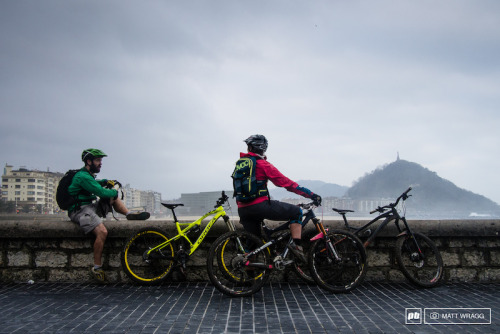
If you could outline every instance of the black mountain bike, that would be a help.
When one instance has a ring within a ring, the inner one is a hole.
[[[387,226],[389,222],[394,221],[398,231],[397,237],[394,250],[397,264],[404,275],[410,282],[419,287],[433,287],[439,284],[443,276],[443,261],[441,255],[434,242],[429,238],[423,234],[412,231],[405,217],[406,210],[405,201],[412,195],[408,195],[412,188],[410,187],[401,195],[397,198],[396,202],[378,208],[370,212],[370,214],[377,212],[381,213],[377,217],[358,229],[350,226],[346,218],[346,213],[355,211],[338,209],[333,208],[332,210],[342,215],[346,227],[356,235],[367,239],[364,243],[365,248],[375,239],[379,232]],[[381,219],[385,220],[377,227],[373,233],[368,227]],[[401,215],[396,208],[402,199],[402,210],[403,214]],[[403,228],[399,223],[403,222]]]
[[[227,295],[233,297],[249,296],[259,291],[268,280],[272,270],[283,270],[291,264],[301,278],[307,281],[312,281],[304,269],[304,264],[297,263],[287,246],[293,240],[288,229],[289,221],[274,229],[265,228],[267,241],[263,241],[256,236],[245,231],[238,231],[228,232],[219,237],[212,245],[209,251],[207,262],[208,273],[210,280],[218,290]],[[366,273],[366,252],[359,238],[349,232],[342,230],[334,230],[327,232],[322,223],[314,214],[315,203],[299,204],[305,212],[303,216],[303,228],[311,220],[314,224],[317,231],[315,236],[309,239],[313,242],[310,246],[308,259],[309,263],[309,271],[312,278],[320,287],[331,292],[347,292],[357,287],[363,280]]]

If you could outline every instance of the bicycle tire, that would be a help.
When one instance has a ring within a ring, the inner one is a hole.
[[[396,240],[395,249],[395,255],[397,264],[404,275],[410,282],[419,287],[430,288],[438,285],[441,281],[444,273],[443,262],[441,255],[434,242],[426,236],[420,233],[413,233],[420,249],[424,254],[424,259],[420,259],[417,250],[417,246],[409,234],[402,235]]]
[[[121,261],[122,268],[128,277],[134,282],[146,285],[151,285],[159,283],[167,277],[173,268],[175,263],[174,254],[174,249],[172,244],[166,245],[163,249],[153,253],[146,259],[143,258],[145,252],[166,241],[169,239],[164,232],[156,228],[145,228],[140,230],[127,241],[122,252]]]
[[[269,278],[271,265],[271,261],[267,249],[265,249],[254,256],[254,258],[250,261],[262,264],[262,268],[249,269],[245,264],[243,255],[251,250],[263,244],[261,240],[252,234],[243,231],[229,232],[222,235],[212,244],[207,257],[207,269],[209,278],[213,285],[221,292],[231,297],[241,297],[250,296],[259,291]],[[240,249],[239,245],[243,245],[244,250]]]
[[[319,287],[327,291],[335,293],[345,293],[354,289],[362,283],[366,274],[367,267],[366,263],[367,259],[365,248],[357,236],[349,232],[341,230],[331,230],[327,234],[327,239],[331,241],[340,259],[338,259],[328,250],[327,243],[324,237],[313,243],[309,254],[309,268],[312,276]]]

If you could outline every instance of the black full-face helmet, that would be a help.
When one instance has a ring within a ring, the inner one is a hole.
[[[250,151],[259,154],[264,154],[266,151],[268,147],[268,142],[265,136],[257,134],[249,137],[244,141],[248,146]]]

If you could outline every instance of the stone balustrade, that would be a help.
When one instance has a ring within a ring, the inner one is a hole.
[[[90,268],[93,263],[93,235],[85,235],[77,226],[65,218],[42,219],[28,218],[17,219],[4,217],[0,222],[0,282],[21,282],[30,280],[47,282],[58,281],[84,282],[91,281]],[[425,234],[435,241],[441,252],[445,266],[445,279],[454,282],[500,282],[500,220],[431,220],[425,221],[411,220],[410,224],[415,231]],[[103,255],[104,267],[111,282],[130,282],[121,269],[120,256],[125,242],[130,236],[143,227],[157,227],[165,231],[167,235],[172,236],[176,234],[175,224],[171,221],[162,220],[132,221],[121,220],[117,221],[108,219],[104,222],[109,232]],[[394,224],[390,224],[367,249],[369,269],[365,280],[378,281],[405,281],[404,277],[397,267],[393,253],[396,232]],[[218,236],[228,230],[221,218],[213,227],[200,247],[192,256],[184,273],[179,270],[174,271],[168,280],[208,281],[205,264],[208,247]],[[286,270],[273,275],[273,280],[298,280],[293,273]],[[344,227],[340,220],[325,220],[324,225],[332,229]],[[351,225],[360,226],[367,221],[352,220]],[[236,222],[237,228],[241,226]]]

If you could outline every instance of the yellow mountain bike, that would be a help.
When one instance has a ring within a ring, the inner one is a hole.
[[[142,229],[127,240],[121,256],[121,264],[124,271],[131,280],[138,283],[149,285],[155,284],[160,282],[166,278],[175,266],[180,265],[181,270],[185,269],[187,260],[198,248],[205,238],[207,234],[214,224],[222,217],[230,231],[235,231],[235,226],[230,220],[225,211],[223,205],[228,202],[228,197],[223,191],[220,198],[216,202],[215,209],[205,214],[194,222],[188,223],[180,223],[176,217],[174,209],[179,206],[183,206],[183,204],[177,204],[161,203],[166,207],[172,211],[174,220],[178,233],[175,237],[170,238],[160,229],[151,227]],[[196,240],[192,240],[189,235],[197,234],[200,230],[201,222],[210,215],[215,215],[199,235]]]

